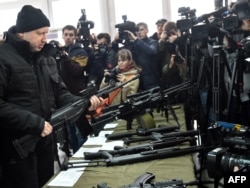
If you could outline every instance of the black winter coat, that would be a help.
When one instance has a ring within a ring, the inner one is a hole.
[[[19,138],[27,134],[31,134],[40,137],[44,124],[44,120],[49,121],[50,117],[54,110],[80,98],[71,94],[70,94],[61,80],[57,72],[56,63],[54,59],[50,55],[51,50],[54,47],[46,44],[41,52],[32,54],[29,49],[29,43],[17,38],[14,33],[9,32],[7,35],[6,41],[0,45],[0,144],[1,150],[11,155],[12,151],[12,141],[17,138]],[[43,137],[39,142],[47,138]]]

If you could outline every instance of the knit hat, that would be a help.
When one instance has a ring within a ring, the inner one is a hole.
[[[48,19],[41,10],[34,7],[30,5],[24,5],[19,13],[18,12],[16,23],[16,32],[20,33],[25,32],[27,32],[38,29],[43,27],[50,26],[50,22]]]

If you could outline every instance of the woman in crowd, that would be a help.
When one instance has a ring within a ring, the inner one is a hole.
[[[122,83],[131,79],[139,74],[141,70],[136,64],[134,61],[130,50],[126,49],[122,49],[118,51],[117,55],[118,63],[116,67],[111,71],[105,70],[104,75],[104,77],[100,86],[101,89],[108,86],[110,84],[114,81],[118,84]],[[121,88],[119,88],[109,94],[109,96],[107,99],[106,104],[108,105],[112,105],[119,104],[127,99],[127,96],[130,95],[137,93],[139,85],[139,79],[136,79],[126,84]]]

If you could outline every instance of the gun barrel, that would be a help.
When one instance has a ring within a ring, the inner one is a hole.
[[[160,149],[164,148],[171,147],[178,145],[182,143],[194,140],[194,138],[190,137],[185,138],[174,138],[165,140],[155,141],[147,144],[143,144],[135,146],[121,148],[116,150],[108,150],[104,152],[107,152],[114,156],[118,155],[122,155],[133,154],[145,151],[150,151],[156,149]],[[104,157],[102,153],[99,151],[97,152],[84,152],[84,157],[86,160],[90,160]],[[106,155],[105,157],[107,158]]]
[[[161,159],[166,158],[179,156],[189,154],[203,150],[204,148],[200,146],[189,146],[191,147],[183,148],[175,148],[177,147],[171,148],[166,148],[157,150],[142,152],[138,154],[125,155],[123,156],[114,157],[108,160],[107,161],[106,165],[109,166],[119,165],[136,163],[137,162],[143,162],[157,159]]]

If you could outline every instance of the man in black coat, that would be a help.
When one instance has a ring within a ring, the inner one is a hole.
[[[73,102],[81,97],[73,95],[68,91],[57,72],[55,59],[51,56],[51,52],[54,48],[45,42],[47,41],[46,34],[48,33],[50,22],[41,10],[29,5],[25,5],[18,14],[15,26],[11,27],[6,34],[5,42],[0,45],[0,122],[0,151],[1,149],[0,159],[2,167],[4,187],[11,188],[36,188],[41,187],[54,175],[54,153],[52,133],[53,128],[49,121],[52,114],[56,109]],[[35,145],[35,150],[26,157],[20,157],[13,146],[13,140],[21,138],[26,135],[32,135],[41,139],[36,143],[30,142]],[[93,95],[90,100],[91,105],[88,110],[95,110],[102,100]]]

